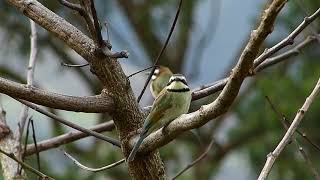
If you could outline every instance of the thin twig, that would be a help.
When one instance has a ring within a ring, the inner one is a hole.
[[[33,136],[32,134],[34,145],[35,143],[35,148],[37,153],[36,154],[37,160],[38,170],[40,171],[41,168],[40,163],[40,157],[37,144],[36,136],[35,133],[34,122],[30,117],[30,119],[32,130]]]
[[[24,152],[26,151],[28,142],[29,134],[30,121],[30,117],[27,121],[28,121],[27,126],[26,130],[27,128],[25,139],[24,150],[22,151]],[[22,170],[22,167],[18,166],[18,174],[21,174]],[[22,153],[22,155],[21,159],[24,163],[25,160],[25,156],[24,153]]]
[[[27,124],[27,129],[25,139],[25,143],[23,152],[26,152],[28,142],[29,134],[30,119],[30,117]],[[23,153],[22,156],[22,161],[24,161],[25,157],[25,153]]]
[[[303,148],[295,138],[295,141],[298,147],[300,153],[305,160],[311,172],[314,176],[316,180],[320,180],[320,176],[317,170],[311,160],[308,156],[304,149]]]
[[[150,67],[143,69],[131,74],[128,76],[127,77],[129,78],[135,75],[150,69],[154,67],[155,66],[150,66]],[[157,64],[156,67],[158,67]]]
[[[250,75],[255,75],[256,73],[261,71],[264,69],[281,62],[289,58],[290,57],[297,55],[301,50],[309,44],[315,41],[315,36],[307,36],[306,39],[298,44],[293,48],[276,56],[269,58],[268,58],[254,69],[253,73]],[[224,78],[213,83],[207,85],[203,85],[199,88],[194,90],[192,94],[192,100],[197,100],[208,96],[214,93],[222,90],[228,81],[228,78]],[[257,64],[257,58],[254,62],[254,65]]]
[[[197,163],[199,162],[206,157],[208,153],[214,144],[214,138],[212,138],[209,144],[204,152],[196,159],[190,163],[178,173],[171,179],[174,180],[178,178],[179,176],[192,167]]]
[[[27,156],[34,154],[34,153],[44,151],[49,149],[58,147],[61,145],[65,144],[84,138],[90,136],[86,133],[84,133],[80,131],[71,131],[69,132],[53,138],[42,141],[38,143],[38,150],[35,149],[35,145],[34,144],[30,144],[27,146],[27,150],[23,153]],[[91,130],[100,133],[100,132],[111,131],[113,130],[115,126],[112,120],[108,122],[102,123],[91,128],[89,129]]]
[[[139,103],[147,87],[156,68],[156,65],[158,65],[158,62],[163,53],[166,48],[168,44],[172,34],[176,25],[177,20],[179,16],[182,4],[182,0],[180,0],[179,5],[176,12],[174,20],[171,27],[168,35],[164,45],[161,50],[156,59],[153,65],[153,67],[150,74],[149,75],[139,96],[137,100]]]
[[[37,52],[37,30],[35,22],[30,19],[31,34],[30,37],[30,53],[29,62],[27,70],[27,87],[29,88],[33,86],[34,78],[34,74],[36,62]],[[20,113],[18,125],[18,129],[16,137],[17,141],[17,145],[19,146],[21,145],[21,140],[23,132],[28,115],[28,108],[27,106],[23,106]],[[22,147],[18,148],[20,149]]]
[[[274,112],[278,115],[279,119],[283,120],[281,121],[284,126],[284,127],[288,128],[290,126],[290,122],[287,119],[282,113],[278,111],[272,103],[269,97],[267,95],[266,98]],[[302,137],[316,149],[319,151],[320,151],[320,146],[308,137],[305,132],[301,131],[299,128],[295,131]]]
[[[29,165],[20,160],[13,154],[8,153],[4,151],[1,149],[0,148],[0,152],[5,155],[12,159],[18,163],[24,168],[30,171],[35,174],[44,179],[49,179],[54,180],[54,178],[50,177],[35,169]]]
[[[80,5],[71,3],[66,0],[58,0],[61,4],[73,10],[77,11],[81,14],[85,13],[84,12],[84,11],[81,7]]]
[[[34,78],[34,74],[37,56],[37,30],[36,25],[34,21],[30,19],[30,26],[31,30],[30,41],[30,53],[28,66],[27,71],[27,87],[30,88],[33,86]],[[19,116],[18,129],[16,135],[16,145],[15,145],[18,150],[17,154],[16,154],[19,159],[22,159],[23,154],[22,153],[22,144],[21,140],[22,140],[23,133],[28,116],[28,112],[29,108],[27,106],[23,105]],[[18,173],[21,174],[21,170],[18,166]]]
[[[261,64],[261,63],[273,54],[277,52],[281,49],[289,45],[291,45],[294,43],[294,39],[311,23],[317,18],[320,16],[320,8],[317,8],[319,9],[310,16],[306,17],[305,17],[302,23],[292,32],[284,39],[280,42],[271,48],[270,49],[266,49],[258,58],[257,57],[254,64],[254,68]]]
[[[320,90],[320,77],[315,87],[303,105],[298,111],[288,130],[280,142],[277,146],[276,149],[267,156],[267,160],[258,178],[258,180],[265,180],[270,172],[275,161],[285,147],[289,142],[299,125],[304,116],[304,115],[308,110],[313,101],[314,101]]]
[[[103,135],[88,129],[82,127],[78,125],[64,119],[54,114],[44,110],[36,105],[35,105],[31,103],[20,99],[15,99],[18,101],[39,112],[61,123],[67,126],[80,131],[84,133],[88,134],[97,138],[103,140],[112,144],[118,147],[120,147],[120,142],[117,140]]]
[[[65,156],[69,158],[69,159],[73,161],[73,163],[82,169],[93,172],[98,172],[113,168],[114,167],[115,167],[123,163],[124,161],[125,163],[125,159],[122,159],[116,162],[109,165],[98,168],[91,168],[86,166],[82,164],[69,154],[66,152],[62,150]]]
[[[316,37],[312,35],[307,37],[301,42],[296,45],[296,46],[291,49],[280,54],[276,56],[268,58],[263,62],[255,68],[254,73],[259,72],[264,69],[268,67],[281,62],[289,58],[289,57],[296,56],[299,54],[300,54],[301,49],[303,49],[303,48],[316,40]]]
[[[105,43],[104,42],[101,34],[101,30],[99,21],[97,15],[95,7],[94,0],[91,0],[91,10],[93,21],[94,26],[95,30],[95,34],[97,37],[96,36],[98,47],[103,47]]]
[[[81,64],[69,64],[62,62],[61,63],[62,66],[71,67],[82,67],[89,66],[89,63]]]
[[[320,178],[319,174],[314,166],[312,162],[303,148],[295,137],[294,136],[292,137],[295,144],[299,150],[300,153],[306,162],[311,172],[314,176],[316,180],[320,180]],[[266,97],[267,101],[270,105],[273,111],[277,114],[278,118],[282,124],[286,131],[287,129],[288,131],[289,124],[287,124],[286,119],[287,119],[285,115],[279,111],[271,101],[271,100],[267,95]],[[298,132],[298,129],[297,130]]]

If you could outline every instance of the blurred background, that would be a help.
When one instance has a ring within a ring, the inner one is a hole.
[[[195,130],[200,139],[187,132],[160,150],[166,169],[167,177],[171,178],[205,150],[210,141],[214,138],[214,143],[207,157],[177,179],[216,179],[227,180],[236,179],[245,180],[256,179],[265,162],[267,154],[275,148],[285,131],[264,96],[268,96],[281,112],[291,121],[320,76],[320,44],[316,42],[304,48],[299,55],[272,67],[246,80],[236,101],[228,113]],[[267,0],[245,0],[241,1],[231,0],[184,0],[178,23],[168,47],[159,63],[169,67],[175,72],[185,74],[193,89],[205,84],[211,83],[229,75],[248,39],[250,32],[256,25]],[[127,75],[151,65],[163,45],[173,19],[178,2],[177,0],[125,0],[111,1],[95,0],[96,6],[100,22],[107,22],[110,40],[114,50],[127,50],[131,53],[129,59],[118,59]],[[81,96],[97,94],[101,91],[101,85],[95,76],[91,74],[89,67],[77,68],[62,67],[61,62],[79,64],[86,63],[81,57],[45,30],[38,26],[38,53],[35,75],[36,86],[52,92]],[[30,24],[27,18],[4,2],[0,0],[0,73],[2,77],[25,84],[30,44]],[[87,172],[77,167],[56,148],[40,153],[42,170],[47,174],[58,179],[129,179],[125,163],[110,170],[97,173]],[[94,138],[87,138],[62,147],[84,164],[91,167],[100,167],[122,159],[122,154],[118,148]],[[273,32],[264,44],[264,48],[270,47],[280,41],[298,26],[305,16],[313,13],[320,5],[320,1],[310,0],[293,0],[288,2],[280,14]],[[268,179],[314,179],[297,147],[292,142],[277,160]],[[69,131],[69,129],[38,113],[31,111],[35,124],[37,139],[41,141]],[[320,144],[318,129],[320,125],[320,98],[312,106],[300,126],[315,143]],[[75,113],[55,110],[55,113],[85,127],[111,120],[106,114]],[[75,12],[62,6],[56,1],[42,1],[41,3],[64,18],[88,35],[83,19]],[[7,121],[14,131],[17,127],[17,121],[21,108],[20,104],[3,94],[0,101],[7,112]],[[297,137],[315,166],[320,167],[319,152],[299,137]],[[297,37],[296,42],[300,42],[308,36],[319,32],[320,19],[317,19]],[[135,95],[139,94],[147,77],[144,72],[130,79]],[[200,105],[212,102],[216,94],[192,103],[191,110],[197,110]],[[150,105],[153,100],[148,90],[142,98],[141,106]],[[35,165],[35,156],[26,158],[28,163]],[[117,137],[116,130],[104,134]],[[103,27],[103,36],[107,40],[107,30]]]

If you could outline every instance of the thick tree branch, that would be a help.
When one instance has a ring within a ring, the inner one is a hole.
[[[265,180],[270,172],[275,161],[282,151],[292,138],[294,134],[305,114],[308,110],[313,101],[315,100],[320,91],[320,77],[315,87],[311,93],[307,98],[301,109],[299,109],[292,123],[288,129],[286,133],[273,152],[272,152],[267,156],[267,160],[258,178],[258,180]]]
[[[67,45],[73,49],[80,55],[85,59],[90,62],[96,47],[95,46],[93,41],[79,30],[61,17],[57,15],[44,6],[36,0],[5,0],[9,3],[42,27],[46,29],[54,35],[65,42]]]
[[[37,104],[56,109],[60,109],[70,111],[95,113],[96,112],[109,112],[113,110],[113,101],[109,96],[105,95],[88,96],[82,97],[63,95],[49,92],[33,87],[28,87],[24,85],[7,80],[3,78],[0,78],[0,93],[3,93],[14,98],[17,98],[29,101]]]
[[[253,67],[253,62],[257,55],[258,55],[259,49],[261,45],[265,39],[272,31],[275,20],[278,14],[286,2],[286,0],[274,0],[262,14],[259,26],[258,25],[257,29],[252,31],[249,42],[241,55],[239,60],[237,64],[231,73],[229,80],[221,93],[215,101],[207,105],[203,105],[198,111],[188,114],[184,114],[172,122],[167,126],[165,130],[161,129],[147,137],[142,145],[141,144],[140,152],[149,152],[162,146],[168,143],[173,139],[185,131],[202,126],[202,125],[226,112],[232,104],[238,93],[242,83],[245,78],[250,75],[251,68]],[[134,142],[134,138],[132,138],[131,143],[133,146]]]
[[[81,132],[82,131],[72,131],[67,133],[66,133],[56,137],[42,141],[37,143],[38,148],[38,152],[42,152],[43,151],[61,146],[61,145],[76,141],[77,140],[90,136],[89,134]],[[110,122],[103,123],[90,128],[90,130],[99,133],[113,130],[115,126],[114,125],[113,121],[108,121]],[[34,144],[29,144],[25,153],[23,154],[27,156],[37,153],[37,152]]]

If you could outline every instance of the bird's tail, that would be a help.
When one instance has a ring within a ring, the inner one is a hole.
[[[142,143],[144,139],[147,135],[147,133],[142,133],[139,138],[135,145],[134,146],[130,154],[129,153],[128,161],[132,161],[134,158],[137,152],[137,151]]]

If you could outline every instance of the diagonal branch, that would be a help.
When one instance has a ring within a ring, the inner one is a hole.
[[[16,100],[38,112],[47,116],[67,126],[85,133],[110,143],[118,147],[120,147],[120,144],[118,140],[108,137],[93,131],[82,127],[69,121],[62,118],[52,113],[48,112],[33,104],[29,102],[22,100],[16,99]]]
[[[147,137],[142,145],[141,144],[140,152],[149,152],[162,146],[168,143],[173,139],[184,132],[194,128],[197,128],[205,124],[209,121],[227,112],[229,108],[235,99],[238,94],[240,88],[245,78],[250,75],[251,68],[253,67],[253,62],[259,52],[259,49],[266,38],[272,31],[275,20],[278,14],[286,2],[286,0],[274,0],[262,14],[259,26],[258,25],[257,29],[252,31],[249,42],[241,55],[239,60],[236,66],[232,71],[228,81],[226,85],[223,90],[215,101],[207,105],[203,105],[199,110],[189,114],[182,115],[178,118],[173,121],[167,126],[165,132],[161,129]],[[135,144],[134,139],[136,138],[131,138],[131,145]]]
[[[139,96],[137,100],[139,103],[150,81],[155,70],[157,65],[160,58],[164,52],[168,44],[175,27],[177,22],[177,20],[179,16],[182,4],[182,0],[180,0],[176,13],[169,32],[165,42],[153,65],[153,67],[147,79]]]
[[[314,165],[311,160],[308,156],[306,152],[302,146],[299,142],[297,138],[293,136],[293,140],[299,150],[299,151],[301,155],[304,159],[305,160],[307,165],[314,176],[316,180],[320,180],[320,178],[319,174],[314,166]],[[267,101],[270,105],[273,111],[277,114],[278,118],[284,127],[287,132],[289,126],[286,121],[287,120],[286,116],[278,110],[277,109],[274,104],[273,104],[268,96],[266,96]],[[299,129],[296,129],[297,133],[303,137],[301,133],[299,133]]]
[[[50,32],[55,36],[64,41],[67,45],[73,49],[80,55],[89,62],[94,56],[95,48],[96,48],[93,41],[79,30],[61,17],[57,15],[44,6],[36,0],[5,0],[10,4],[15,7],[19,10],[25,15],[44,28]]]
[[[269,57],[265,56],[266,59],[259,65],[257,65],[257,58],[254,62],[254,66],[257,66],[251,75],[255,75],[258,72],[262,71],[264,69],[281,62],[291,57],[298,55],[301,49],[312,43],[317,39],[315,36],[311,35],[312,36],[309,36],[303,41],[299,43],[294,47],[293,48],[278,55],[273,57]],[[201,86],[200,88],[194,90],[192,94],[193,96],[193,100],[197,100],[203,98],[220,91],[223,89],[226,84],[228,80],[228,78],[224,78],[208,85]]]
[[[91,136],[86,133],[79,131],[73,131],[66,133],[56,137],[42,141],[37,143],[38,152],[39,152],[58,147],[61,145],[66,144],[89,136]],[[89,129],[98,133],[99,133],[113,130],[115,126],[114,125],[113,121],[109,121],[109,122],[102,123],[91,128]],[[27,156],[37,153],[37,150],[34,144],[29,144],[31,145],[28,145],[25,153],[23,154]]]
[[[292,45],[294,43],[294,39],[311,23],[317,18],[320,16],[320,8],[318,8],[318,10],[308,17],[305,17],[302,23],[292,32],[287,37],[277,44],[271,48],[270,49],[266,49],[256,60],[254,67],[256,67],[260,64],[267,58],[271,55],[278,51],[284,47],[288,45]]]
[[[285,147],[289,142],[290,141],[299,125],[305,114],[308,110],[310,106],[315,99],[319,93],[320,89],[320,77],[315,87],[311,93],[307,98],[301,109],[299,109],[292,123],[288,129],[286,133],[273,152],[272,152],[267,156],[267,160],[258,178],[258,180],[265,180],[270,172],[275,161]]]

